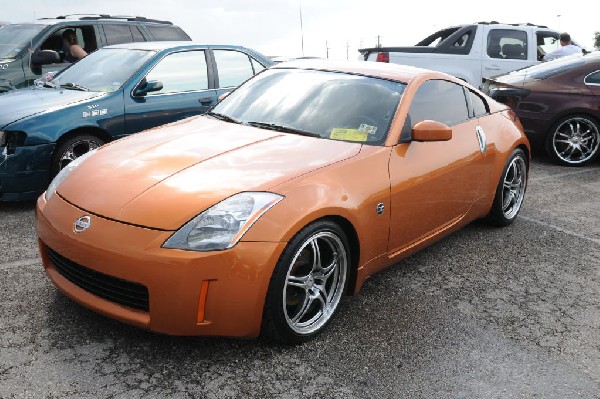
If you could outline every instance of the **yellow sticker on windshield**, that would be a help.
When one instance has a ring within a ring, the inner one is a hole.
[[[334,128],[331,132],[330,139],[336,140],[340,140],[362,142],[366,142],[368,134],[366,132],[362,132],[356,129],[338,128]]]

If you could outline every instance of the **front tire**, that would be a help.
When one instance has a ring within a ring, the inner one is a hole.
[[[490,212],[487,217],[487,221],[492,224],[501,227],[508,226],[513,222],[520,211],[526,190],[527,180],[527,157],[522,149],[516,148],[511,154],[504,168],[499,182],[496,191],[495,197]]]
[[[305,342],[322,331],[334,315],[345,292],[349,274],[350,256],[347,238],[343,230],[336,224],[327,220],[321,220],[306,226],[289,242],[277,264],[270,282],[264,307],[262,333],[269,338],[290,344]]]
[[[69,138],[58,145],[53,156],[51,168],[52,176],[55,176],[61,170],[71,162],[80,156],[101,146],[105,143],[103,140],[95,136],[87,134],[82,134]]]
[[[599,153],[600,141],[600,127],[597,121],[592,118],[585,115],[574,115],[563,118],[556,123],[549,132],[546,142],[546,149],[549,155],[557,162],[563,165],[570,166],[578,166],[583,165],[591,161],[597,157]]]

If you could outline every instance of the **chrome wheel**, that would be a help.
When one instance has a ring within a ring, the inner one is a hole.
[[[103,144],[100,140],[92,136],[86,137],[76,138],[70,141],[59,154],[58,165],[58,170],[61,170],[71,162],[80,156],[99,147]]]
[[[283,309],[286,322],[290,329],[301,335],[308,335],[317,331],[325,325],[334,313],[342,297],[346,281],[348,268],[348,256],[342,240],[335,233],[328,231],[318,231],[307,238],[294,254],[288,270],[283,289]]]
[[[593,121],[586,117],[580,116],[568,118],[559,123],[554,130],[551,137],[550,149],[554,156],[562,163],[573,165],[582,164],[592,159],[597,153],[600,144],[600,134],[597,124]]]
[[[514,218],[519,211],[522,204],[526,188],[527,176],[527,167],[525,159],[520,154],[512,158],[505,172],[503,180],[502,201],[502,211],[505,218],[510,220]]]

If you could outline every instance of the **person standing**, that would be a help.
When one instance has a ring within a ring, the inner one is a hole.
[[[576,45],[572,44],[570,34],[564,32],[559,35],[560,41],[560,47],[553,51],[546,54],[543,58],[544,61],[549,61],[566,56],[576,54],[582,54],[582,49]]]

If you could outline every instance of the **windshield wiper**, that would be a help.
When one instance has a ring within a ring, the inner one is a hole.
[[[297,134],[312,137],[321,138],[320,134],[299,129],[287,126],[280,125],[272,123],[258,122],[247,122],[248,125],[260,128],[277,131]]]
[[[242,124],[242,122],[232,117],[222,114],[210,111],[205,113],[205,115],[207,115],[223,121],[239,124]]]
[[[87,87],[80,85],[76,83],[72,83],[68,82],[70,83],[65,83],[60,85],[61,88],[73,89],[75,90],[86,91],[90,91]]]
[[[53,83],[49,81],[42,83],[43,88],[44,87],[49,88],[56,88],[56,85]]]

